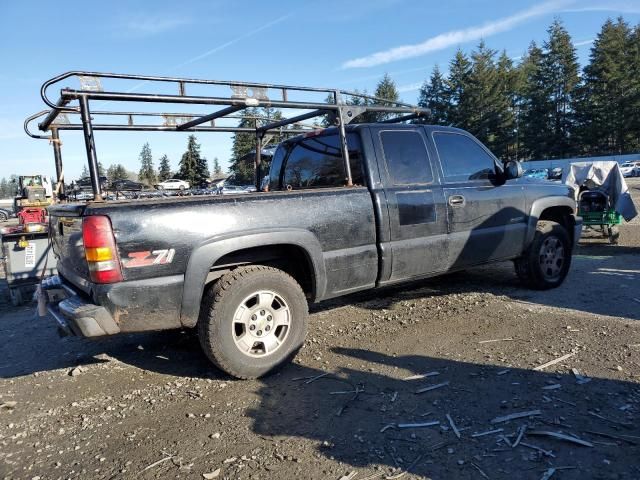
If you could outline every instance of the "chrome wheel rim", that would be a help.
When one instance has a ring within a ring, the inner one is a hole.
[[[243,300],[235,311],[231,328],[234,341],[236,346],[243,354],[253,358],[269,356],[280,349],[289,335],[291,322],[291,310],[283,297],[270,290],[261,290],[248,296]]]
[[[540,248],[539,255],[539,264],[543,275],[546,280],[551,281],[558,279],[562,271],[565,261],[565,249],[560,239],[554,236],[548,236],[543,242]]]

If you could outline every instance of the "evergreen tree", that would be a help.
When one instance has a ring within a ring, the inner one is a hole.
[[[120,164],[110,165],[107,170],[106,175],[110,183],[119,180],[124,180],[128,179],[128,174],[124,166]]]
[[[545,131],[546,135],[546,153],[549,158],[567,158],[576,152],[575,140],[571,137],[575,132],[574,105],[576,90],[579,80],[576,52],[569,34],[560,21],[556,19],[548,30],[549,38],[544,44],[544,49],[542,65],[539,72],[547,99],[546,105],[547,123]]]
[[[98,168],[99,176],[106,176],[106,171],[101,161],[98,160]]]
[[[623,153],[627,151],[629,144],[633,144],[632,122],[638,111],[633,108],[633,89],[640,81],[639,77],[633,77],[628,59],[633,59],[630,40],[632,32],[628,25],[621,17],[615,23],[609,19],[604,24],[591,49],[590,62],[584,70],[583,85],[580,91],[578,110],[582,146],[591,154]]]
[[[213,177],[218,178],[222,177],[223,176],[223,172],[218,159],[217,157],[214,157],[213,162]]]
[[[518,94],[520,108],[519,121],[519,159],[541,159],[546,157],[546,141],[545,137],[547,128],[547,100],[544,79],[541,73],[543,58],[543,51],[533,41],[519,68],[521,80],[520,90]]]
[[[399,101],[399,93],[397,90],[395,83],[387,73],[385,73],[382,79],[378,83],[373,96],[380,99],[387,100],[381,103],[382,105],[389,106],[394,106],[395,102]],[[376,122],[383,121],[396,115],[383,112],[369,112],[365,115],[371,119],[367,121]]]
[[[229,170],[233,178],[233,182],[240,185],[253,184],[255,175],[255,168],[254,159],[248,156],[255,148],[255,135],[250,133],[235,133],[233,137],[233,142],[231,160]],[[256,120],[248,117],[259,115],[257,109],[246,109],[246,115],[238,123],[238,127],[250,127],[254,128]]]
[[[169,160],[167,155],[165,153],[160,159],[158,173],[158,182],[162,182],[170,178],[172,174]]]
[[[84,167],[83,168],[81,174],[81,178],[86,178],[90,176],[88,168],[86,164],[82,166]]]
[[[441,73],[439,68],[436,64],[429,79],[424,83],[420,90],[418,104],[419,106],[430,110],[430,117],[420,121],[423,122],[442,125],[447,125],[449,122],[450,101],[445,77]]]
[[[629,65],[628,76],[633,82],[633,87],[629,96],[629,100],[626,111],[631,113],[624,116],[628,119],[630,128],[627,148],[627,152],[639,151],[640,147],[640,115],[638,115],[640,109],[640,23],[632,31],[629,36],[628,45],[627,49],[628,53],[627,61]]]
[[[495,129],[496,140],[495,141],[496,155],[505,160],[510,160],[517,159],[517,129],[518,101],[517,92],[519,84],[519,72],[514,66],[510,57],[503,51],[498,59],[496,67],[497,68],[498,94],[501,101],[497,114]]]
[[[155,168],[154,168],[151,150],[149,145],[147,141],[144,145],[139,156],[139,158],[141,165],[140,170],[138,175],[139,181],[147,184],[152,185],[156,183],[156,179]]]
[[[3,177],[0,181],[0,198],[6,198],[10,197],[10,194],[9,183],[6,178],[7,177]]]
[[[469,125],[468,120],[470,113],[470,107],[468,98],[469,78],[471,70],[471,63],[466,55],[459,48],[450,64],[447,82],[447,94],[450,103],[449,118],[449,122],[455,126],[464,129]]]
[[[195,135],[190,135],[188,139],[187,150],[182,156],[179,166],[178,178],[188,181],[190,185],[195,187],[204,184],[208,179],[209,174],[206,159],[201,156],[200,150],[200,146],[197,142]]]

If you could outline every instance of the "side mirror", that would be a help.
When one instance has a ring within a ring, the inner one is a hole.
[[[517,161],[511,161],[507,162],[504,167],[504,171],[505,179],[507,180],[519,178],[523,177],[523,169],[521,163]]]

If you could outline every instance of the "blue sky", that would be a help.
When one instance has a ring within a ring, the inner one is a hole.
[[[393,77],[405,101],[416,102],[419,86],[437,63],[444,70],[458,46],[469,53],[483,37],[489,47],[505,51],[516,60],[524,53],[531,40],[544,41],[547,28],[556,16],[562,20],[575,42],[581,64],[586,62],[592,41],[606,18],[622,15],[633,25],[640,23],[640,0],[560,0],[556,1],[450,0],[443,2],[412,0],[325,0],[321,2],[285,1],[114,1],[108,2],[64,1],[0,1],[0,29],[3,33],[0,57],[0,177],[33,172],[54,173],[52,150],[46,141],[32,140],[22,132],[23,118],[44,108],[38,92],[42,81],[68,70],[86,70],[248,81],[371,90],[386,71]],[[174,170],[186,145],[185,133],[125,133],[97,132],[96,149],[103,164],[121,163],[131,170],[138,171],[138,155],[144,142],[150,142],[155,162],[164,153],[168,154]],[[81,133],[67,132],[62,139],[66,179],[77,178],[86,160]],[[232,140],[227,134],[199,134],[202,151],[209,160],[217,156],[226,168]]]

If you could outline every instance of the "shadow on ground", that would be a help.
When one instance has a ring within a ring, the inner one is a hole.
[[[371,474],[378,468],[393,468],[434,479],[469,478],[539,479],[549,467],[559,468],[557,478],[568,479],[599,478],[638,478],[640,474],[640,430],[633,417],[640,395],[638,384],[596,378],[580,385],[573,376],[475,364],[421,356],[391,356],[374,351],[354,349],[333,349],[345,360],[338,363],[348,365],[330,374],[313,368],[290,367],[283,375],[265,378],[259,392],[261,404],[247,413],[253,420],[252,432],[265,437],[292,436],[314,441],[319,454],[352,467],[367,469]],[[542,435],[540,431],[574,435],[592,445],[587,446]],[[539,414],[510,421],[492,423],[492,419],[516,413],[537,410]],[[401,424],[440,422],[435,426],[404,428]],[[429,374],[434,376],[413,380],[403,380],[406,376]],[[447,414],[460,431],[460,439],[455,435]],[[520,429],[526,425],[527,429],[514,449]],[[442,386],[417,394],[421,387]],[[498,429],[495,433],[477,437],[472,435]]]

